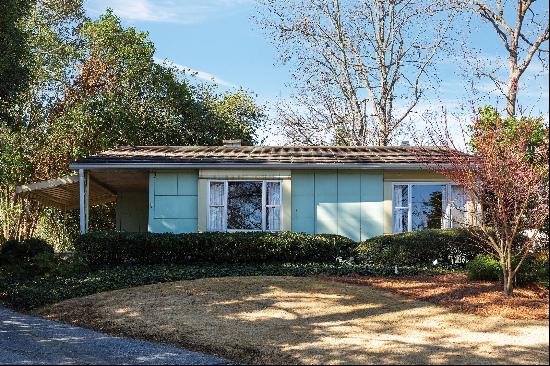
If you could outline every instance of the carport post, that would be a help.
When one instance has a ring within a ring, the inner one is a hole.
[[[88,173],[85,172],[84,169],[79,169],[79,202],[80,224],[80,233],[83,234],[87,233],[88,229],[89,211],[89,180]]]

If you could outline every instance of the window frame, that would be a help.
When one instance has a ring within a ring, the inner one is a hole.
[[[396,209],[407,209],[407,227],[405,232],[412,232],[412,186],[417,185],[438,185],[445,186],[446,193],[443,196],[442,209],[443,215],[441,228],[453,228],[450,203],[451,201],[451,187],[460,185],[452,182],[430,181],[402,181],[404,182],[394,181],[391,187],[391,200],[392,204],[391,215],[391,227],[392,233],[399,233],[394,231],[394,216]],[[408,206],[395,206],[395,187],[400,185],[405,185],[408,187],[407,191],[407,200]]]
[[[283,225],[283,212],[282,208],[283,204],[282,189],[282,180],[245,179],[231,179],[227,180],[213,179],[207,181],[207,231],[213,231],[211,228],[211,220],[210,207],[223,207],[222,222],[223,228],[219,231],[226,232],[277,232],[282,231]],[[246,229],[227,229],[228,209],[228,186],[230,182],[262,182],[262,195],[261,199],[262,205],[262,230]],[[267,206],[272,207],[279,207],[279,230],[267,230]],[[224,190],[223,195],[223,205],[211,205],[211,183],[223,183]],[[279,184],[279,205],[267,205],[267,183],[271,183],[270,182]]]

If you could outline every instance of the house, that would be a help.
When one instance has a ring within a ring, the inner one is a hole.
[[[239,141],[230,141],[224,146],[151,146],[121,147],[75,161],[69,165],[78,175],[18,187],[17,193],[32,196],[45,204],[65,209],[80,208],[81,233],[88,231],[88,206],[116,200],[116,228],[121,231],[182,232],[223,231],[286,231],[341,234],[358,241],[377,235],[436,227],[451,227],[464,203],[461,187],[455,185],[429,168],[429,164],[443,164],[448,150],[440,148],[423,148],[407,146],[384,147],[304,146],[272,147],[268,146],[240,146]]]

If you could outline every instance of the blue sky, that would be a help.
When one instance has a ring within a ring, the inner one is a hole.
[[[260,103],[271,104],[283,98],[290,98],[292,90],[289,86],[291,70],[277,61],[277,51],[263,32],[251,18],[256,12],[255,0],[86,0],[85,4],[88,15],[95,19],[109,7],[121,18],[124,24],[148,32],[156,47],[156,60],[166,60],[196,71],[199,78],[216,82],[222,89],[242,87],[256,94]],[[417,108],[418,115],[425,110],[446,108],[451,112],[470,105],[471,101],[475,103],[496,103],[499,99],[498,94],[491,82],[483,81],[476,85],[483,95],[472,95],[459,67],[460,59],[451,57],[441,62],[438,73],[441,80],[437,93],[428,96]],[[535,60],[522,79],[519,104],[533,115],[548,115],[548,71],[543,71],[540,62]],[[478,28],[466,35],[474,45],[483,47],[486,60],[492,60],[502,54],[502,47],[498,42],[494,31],[486,25],[478,24]],[[275,144],[284,142],[277,136],[270,136],[266,143]],[[544,7],[548,10],[548,4],[542,1]],[[266,136],[272,133],[263,131]]]

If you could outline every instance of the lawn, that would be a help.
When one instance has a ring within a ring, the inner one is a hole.
[[[459,313],[447,308],[368,286],[330,281],[322,278],[254,276],[240,277],[208,278],[157,284],[105,292],[65,301],[38,311],[44,316],[117,334],[178,345],[227,357],[238,362],[260,364],[279,363],[298,364],[325,363],[331,364],[384,363],[427,363],[492,364],[525,363],[548,364],[548,320],[510,320],[501,317]]]

